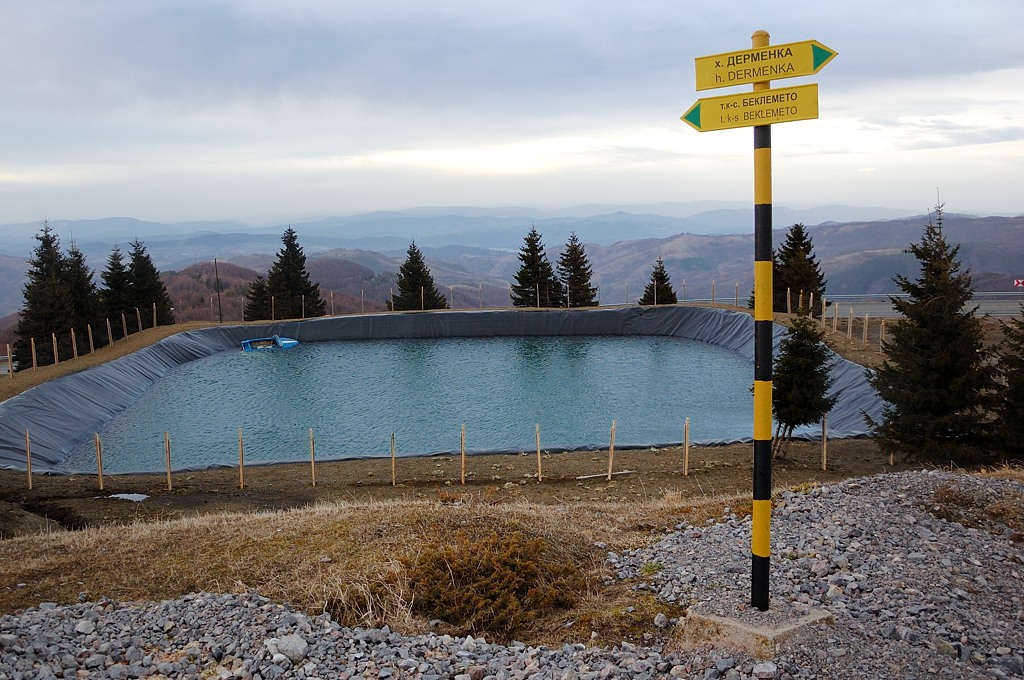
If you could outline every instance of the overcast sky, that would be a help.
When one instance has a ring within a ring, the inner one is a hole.
[[[1024,3],[1020,0],[899,0],[728,2],[557,0],[399,2],[339,0],[11,0],[0,5],[0,223],[123,215],[161,221],[339,213],[430,205],[533,206],[716,199],[752,202],[751,129],[698,133],[678,119],[698,97],[748,90],[694,91],[694,57],[749,48],[751,32],[764,28],[774,44],[817,39],[840,54],[815,77],[777,81],[776,87],[819,82],[820,119],[773,126],[774,201],[793,206],[836,204],[928,209],[939,191],[948,212],[1024,213]]]

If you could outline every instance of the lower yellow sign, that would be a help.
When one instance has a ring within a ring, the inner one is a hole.
[[[699,131],[710,131],[764,125],[803,120],[818,119],[818,84],[809,84],[798,86],[699,99],[680,119]]]

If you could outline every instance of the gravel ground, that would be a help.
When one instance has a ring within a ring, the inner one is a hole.
[[[937,472],[908,472],[853,480],[800,493],[787,492],[776,500],[773,527],[772,609],[766,614],[747,608],[750,520],[728,514],[722,522],[701,526],[680,525],[651,547],[608,557],[615,578],[654,592],[662,599],[761,624],[810,608],[827,610],[835,623],[810,626],[769,661],[760,661],[740,653],[706,646],[670,651],[624,644],[610,649],[577,644],[554,649],[438,635],[402,636],[387,629],[344,629],[324,615],[312,617],[254,595],[194,594],[175,601],[134,604],[104,600],[63,607],[49,604],[0,618],[0,679],[67,677],[108,678],[458,678],[652,678],[1024,678],[1024,607],[1022,603],[1024,550],[1010,527],[984,531],[934,517],[944,507],[936,488],[982,512],[1000,502],[1024,500],[1024,484]],[[679,626],[683,623],[658,615],[651,627]]]

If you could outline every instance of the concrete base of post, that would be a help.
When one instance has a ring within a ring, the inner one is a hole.
[[[747,653],[758,659],[772,659],[784,648],[786,642],[798,634],[810,630],[814,624],[834,625],[831,613],[822,610],[806,609],[783,613],[773,610],[764,613],[749,609],[741,618],[708,612],[707,603],[699,603],[689,609],[680,631],[675,634],[668,645],[669,649],[686,649],[710,643],[716,647]]]

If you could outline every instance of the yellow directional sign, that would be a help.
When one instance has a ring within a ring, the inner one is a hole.
[[[769,46],[696,58],[695,62],[697,91],[816,74],[836,56],[837,52],[814,40]]]
[[[772,89],[699,99],[680,119],[701,132],[772,124],[818,118],[818,84],[809,84],[795,87]]]

